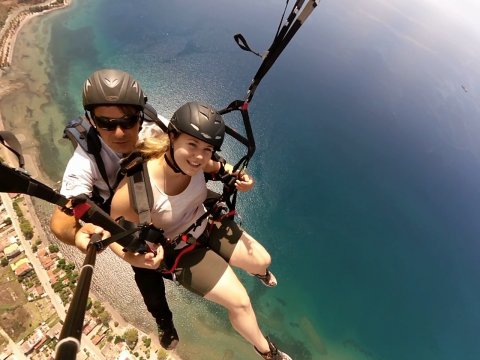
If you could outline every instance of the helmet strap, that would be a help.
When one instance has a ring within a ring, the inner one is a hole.
[[[139,133],[142,129],[142,127],[144,120],[144,112],[143,109],[140,113],[140,118],[139,123],[140,127],[139,125],[139,131],[138,129]]]
[[[164,158],[168,166],[176,173],[180,173],[184,175],[187,175],[181,169],[175,160],[174,155],[174,151],[173,146],[174,145],[170,144],[170,155],[172,159],[171,161],[165,152],[164,157]]]
[[[86,118],[93,128],[98,135],[100,136],[100,134],[98,132],[96,124],[94,120],[93,121],[93,116],[91,116],[91,111],[87,111],[87,109],[84,114]]]

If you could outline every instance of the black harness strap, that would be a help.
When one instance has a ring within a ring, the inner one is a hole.
[[[262,58],[263,60],[248,89],[245,100],[235,100],[219,113],[223,115],[233,111],[240,111],[241,113],[246,133],[246,138],[230,127],[226,125],[226,133],[233,137],[247,147],[247,154],[244,156],[234,165],[233,172],[242,170],[247,168],[249,162],[255,151],[255,143],[248,112],[248,108],[257,87],[263,78],[287,45],[301,26],[316,7],[320,0],[307,0],[304,7],[305,0],[297,0],[288,17],[284,25],[282,25],[288,5],[289,0],[287,0],[285,8],[274,39],[268,51],[262,54],[251,49],[243,35],[239,34],[234,35],[235,40],[241,49],[251,52]],[[231,196],[225,197],[229,208],[232,212],[235,208],[237,195],[237,191],[234,185],[235,179],[230,179],[233,181],[224,181],[224,192],[230,192]]]
[[[297,0],[290,13],[283,27],[282,24],[289,0],[287,0],[286,6],[281,19],[277,32],[271,45],[267,52],[261,55],[257,52],[252,50],[248,45],[244,37],[240,34],[236,34],[234,38],[237,43],[243,50],[251,52],[263,58],[263,62],[255,75],[247,92],[246,102],[250,102],[258,85],[295,34],[308,17],[318,5],[321,0],[307,0],[304,6],[305,0]]]
[[[107,185],[109,192],[109,199],[106,200],[102,199],[96,186],[93,189],[93,198],[97,202],[106,203],[101,205],[107,210],[109,210],[110,202],[114,193],[114,189],[118,185],[118,181],[111,186],[107,173],[104,162],[101,156],[101,151],[102,145],[98,134],[94,127],[91,126],[87,119],[86,115],[72,120],[66,126],[63,137],[69,139],[74,147],[79,146],[91,157],[92,157],[99,171],[102,178]]]
[[[168,129],[166,124],[161,120],[159,118],[157,112],[153,107],[153,106],[148,103],[146,103],[143,111],[144,117],[144,121],[148,122],[152,122],[156,124],[163,132],[167,133]]]
[[[105,183],[107,184],[110,193],[109,200],[113,197],[114,192],[113,188],[110,184],[103,159],[101,157],[101,148],[102,144],[98,135],[93,127],[90,127],[86,135],[88,149],[88,153],[92,154],[95,160],[95,162]],[[118,184],[114,184],[114,188],[115,186]],[[81,124],[78,125],[81,126]]]

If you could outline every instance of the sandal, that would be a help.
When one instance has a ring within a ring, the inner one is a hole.
[[[277,281],[275,276],[270,272],[268,268],[266,269],[266,273],[265,275],[255,274],[251,274],[249,275],[254,276],[257,278],[261,281],[261,283],[268,287],[273,287],[277,286]]]
[[[268,336],[266,337],[270,350],[270,351],[266,353],[262,353],[255,347],[254,346],[255,351],[264,359],[267,360],[292,360],[292,358],[287,354],[279,350],[278,349],[274,343],[270,340]]]

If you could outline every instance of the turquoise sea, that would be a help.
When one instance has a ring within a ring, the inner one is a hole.
[[[244,227],[270,249],[279,286],[274,289],[263,288],[251,278],[241,275],[251,295],[261,326],[296,360],[324,359],[373,360],[474,360],[480,359],[480,221],[476,218],[480,212],[480,46],[479,7],[473,2],[463,0],[449,6],[425,0],[322,1],[260,85],[249,108],[258,147],[249,169],[258,182],[252,192],[241,195],[239,207]],[[158,112],[168,117],[185,101],[200,99],[222,108],[235,99],[243,99],[261,59],[238,49],[232,35],[241,32],[255,49],[265,51],[273,37],[285,3],[281,1],[237,1],[79,0],[66,10],[44,17],[53,26],[48,52],[51,57],[51,93],[66,117],[58,120],[57,129],[81,112],[81,84],[93,70],[103,67],[119,67],[137,76]],[[255,359],[255,353],[232,331],[223,310],[173,289],[171,298],[181,338],[179,353],[186,359]],[[60,163],[45,162],[42,166],[58,180],[68,155],[62,152]],[[144,309],[123,309],[127,317],[149,319],[149,315]],[[233,159],[241,150],[233,144],[226,144],[226,156]],[[44,152],[59,144],[44,141]]]

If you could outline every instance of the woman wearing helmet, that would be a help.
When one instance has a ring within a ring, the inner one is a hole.
[[[263,246],[246,233],[242,231],[234,221],[227,219],[210,224],[207,218],[188,233],[202,243],[187,253],[185,242],[179,242],[173,251],[165,251],[160,245],[155,252],[144,254],[125,253],[120,245],[114,243],[110,246],[116,254],[133,265],[157,270],[163,260],[167,265],[177,260],[178,264],[174,272],[177,281],[189,290],[226,308],[233,327],[249,342],[264,359],[292,360],[288,355],[278,350],[272,342],[263,335],[258,325],[248,294],[230,266],[235,266],[243,269],[252,274],[262,274],[266,285],[276,286],[275,278],[268,270],[271,260],[270,256]],[[170,122],[168,134],[161,139],[147,139],[140,145],[139,150],[146,161],[154,200],[151,215],[153,226],[163,229],[165,238],[173,239],[185,230],[206,212],[203,203],[208,195],[204,173],[217,173],[223,165],[212,159],[213,153],[221,148],[225,132],[225,125],[221,116],[214,108],[202,102],[190,102],[177,109]],[[112,214],[114,218],[120,216],[135,223],[139,222],[138,214],[133,209],[130,201],[128,185],[125,180],[119,186],[112,202]],[[247,174],[240,174],[235,186],[241,191],[252,189],[253,181]]]

